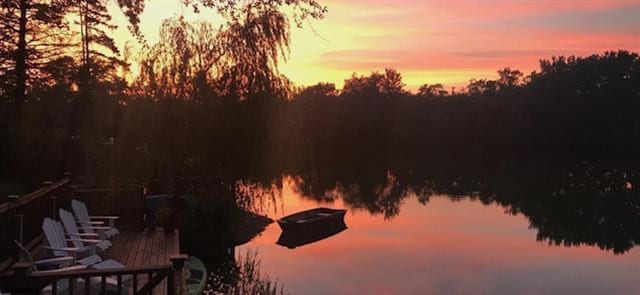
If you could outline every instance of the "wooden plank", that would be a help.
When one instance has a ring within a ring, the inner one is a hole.
[[[159,259],[161,248],[162,246],[163,248],[164,240],[164,230],[162,229],[157,229],[156,232],[153,251],[152,254],[153,256],[150,262],[152,266],[153,265],[159,265]]]
[[[163,265],[170,265],[169,259],[173,241],[172,242],[172,238],[171,231],[163,231],[162,250],[160,253],[158,260],[158,264]],[[162,283],[160,287],[159,294],[162,295],[167,293],[166,284],[167,284],[166,279]]]
[[[135,266],[141,266],[143,262],[143,257],[145,252],[149,234],[149,230],[145,230],[140,236],[140,238],[139,243],[137,247],[135,260],[133,264]]]
[[[167,266],[146,266],[142,267],[133,267],[113,269],[106,270],[94,269],[85,269],[68,271],[52,272],[32,272],[29,277],[36,278],[56,278],[60,279],[65,278],[74,278],[93,277],[110,276],[123,275],[138,274],[143,275],[152,272],[167,271]]]
[[[163,243],[162,242],[161,238],[161,234],[163,230],[159,228],[156,228],[154,232],[153,239],[153,245],[150,249],[151,254],[148,260],[147,261],[148,265],[158,265],[158,258],[159,254],[158,252],[159,248],[159,244]],[[154,294],[159,291],[157,286],[155,289],[154,287]]]
[[[127,260],[127,266],[131,267],[135,266],[135,262],[138,249],[139,245],[142,240],[144,235],[144,231],[136,234],[129,244],[129,252]]]
[[[105,254],[102,258],[108,258],[116,260],[122,262],[123,245],[127,244],[126,243],[126,239],[128,235],[124,234],[125,233],[120,233],[120,234],[116,236],[111,240],[112,246],[108,249],[107,249]]]
[[[146,241],[145,240],[144,252],[142,253],[142,257],[141,261],[139,265],[151,265],[150,262],[153,246],[155,239],[155,230],[150,230],[147,235],[145,239]]]
[[[155,247],[156,248],[155,255],[154,259],[155,265],[161,265],[163,261],[163,254],[165,251],[165,231],[164,229],[160,229],[159,231],[158,229],[158,240]],[[161,283],[155,288],[154,293],[154,294],[159,295],[160,295],[164,294],[164,290],[163,288],[166,284],[166,279],[163,279]]]
[[[132,266],[131,263],[132,259],[130,258],[134,255],[132,253],[136,251],[135,244],[136,246],[137,235],[132,233],[123,233],[123,234],[127,235],[125,240],[123,244],[117,245],[117,247],[121,248],[121,258],[120,262],[126,265],[127,266]]]
[[[122,232],[112,240],[112,247],[109,249],[108,256],[109,257],[122,263],[126,265],[130,244],[132,239],[135,238],[133,233],[126,232]]]
[[[145,260],[148,256],[150,252],[149,247],[153,241],[150,237],[154,234],[152,230],[145,230],[143,235],[141,235],[141,239],[139,242],[135,259],[134,266],[138,267],[145,266],[146,261]],[[143,275],[139,277],[139,286],[144,286],[148,280],[148,275]]]
[[[149,258],[146,262],[149,265],[157,265],[158,249],[158,245],[160,242],[160,233],[161,229],[157,228],[156,228],[153,235],[153,241],[152,246],[147,250],[152,253],[151,254]],[[156,290],[158,288],[154,288],[154,293]]]
[[[167,241],[171,241],[170,235],[171,234],[163,230],[162,241],[162,245],[161,250],[159,255],[158,264],[161,265],[169,264],[168,259],[169,255],[168,252],[170,247],[167,242]]]

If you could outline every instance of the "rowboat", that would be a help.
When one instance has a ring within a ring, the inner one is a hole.
[[[198,258],[194,256],[190,256],[186,264],[187,274],[186,284],[187,294],[190,295],[198,295],[202,294],[206,285],[207,281],[207,271],[205,266],[203,262]]]
[[[322,207],[296,213],[282,218],[277,221],[283,231],[302,230],[308,230],[318,226],[321,226],[329,224],[337,224],[344,223],[344,217],[347,210],[341,209],[322,208]]]

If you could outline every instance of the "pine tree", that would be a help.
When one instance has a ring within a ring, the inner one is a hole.
[[[6,97],[18,107],[27,100],[28,86],[33,79],[42,78],[41,68],[48,62],[62,55],[70,45],[68,30],[68,25],[64,18],[65,10],[68,6],[67,1],[63,0],[44,1],[32,0],[3,0],[0,9],[0,69],[0,80],[3,84],[1,86]]]

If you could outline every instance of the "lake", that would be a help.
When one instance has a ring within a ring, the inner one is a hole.
[[[282,231],[274,222],[251,241],[235,248],[236,257],[255,250],[262,271],[292,294],[640,294],[640,254],[634,247],[638,240],[640,201],[630,181],[633,177],[626,171],[594,168],[590,163],[581,163],[557,173],[565,176],[561,182],[529,188],[522,184],[531,182],[506,179],[497,182],[479,178],[445,177],[446,181],[429,179],[398,176],[390,172],[368,185],[337,181],[334,188],[315,189],[318,185],[297,177],[286,176],[276,184],[256,189],[272,198],[262,209],[263,213],[274,219],[303,210],[320,206],[348,209],[345,219],[347,229],[325,239],[291,249],[276,244]]]

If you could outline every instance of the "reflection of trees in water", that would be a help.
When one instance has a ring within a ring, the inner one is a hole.
[[[325,161],[314,171],[300,171],[290,184],[303,197],[322,202],[330,202],[340,197],[349,208],[366,210],[372,214],[381,214],[387,220],[400,214],[402,200],[415,197],[421,204],[427,204],[432,195],[445,195],[454,200],[471,199],[487,204],[495,203],[504,207],[509,214],[522,214],[528,218],[532,227],[538,230],[537,239],[551,244],[568,246],[591,245],[619,254],[627,251],[640,241],[640,196],[636,187],[640,182],[637,169],[632,162],[613,163],[609,161],[581,162],[565,160],[559,163],[549,159],[513,159],[509,161],[483,161],[476,159],[436,159],[408,162],[385,160],[363,162],[353,161]],[[282,179],[261,186],[264,192],[268,191],[272,194],[283,189]],[[416,163],[427,163],[418,168]]]
[[[276,280],[271,279],[269,276],[262,272],[257,250],[248,249],[244,254],[240,254],[237,258],[234,258],[232,253],[228,256],[228,260],[211,270],[208,283],[209,287],[203,294],[235,294],[239,295],[250,294],[268,295],[285,294],[284,286]]]
[[[175,185],[175,192],[181,196],[184,217],[181,226],[181,247],[187,252],[200,258],[205,262],[210,273],[207,290],[203,294],[284,294],[284,287],[261,272],[257,251],[248,250],[236,257],[235,247],[245,243],[261,233],[272,220],[266,217],[254,213],[262,208],[260,203],[274,202],[279,198],[274,189],[268,190],[256,184],[248,184],[241,181],[229,182],[223,177],[195,177],[180,179]]]
[[[287,182],[287,179],[278,179],[280,180],[275,180],[267,186],[258,183],[239,180],[236,182],[235,191],[237,202],[243,208],[255,212],[267,212],[272,210],[277,211],[278,203],[282,204],[282,190],[283,182]]]
[[[633,183],[638,183],[637,172],[626,169],[606,169],[584,162],[565,172],[562,176],[562,185],[551,189],[535,199],[533,195],[528,196],[523,203],[516,206],[511,205],[512,211],[519,212],[528,217],[532,226],[538,229],[538,240],[545,240],[552,244],[572,246],[583,245],[596,245],[602,249],[611,250],[618,254],[627,251],[640,241],[640,201],[638,191],[634,188]]]

